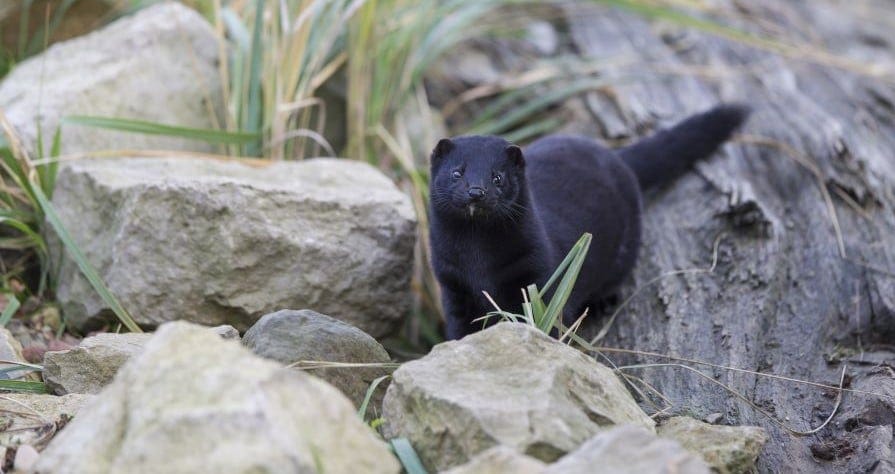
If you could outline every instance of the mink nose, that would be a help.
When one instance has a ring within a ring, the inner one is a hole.
[[[480,200],[485,196],[486,192],[483,188],[479,187],[471,187],[468,191],[469,197],[473,200]]]

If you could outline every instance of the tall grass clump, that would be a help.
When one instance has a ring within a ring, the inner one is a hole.
[[[26,292],[34,291],[27,285],[12,285],[10,279],[26,280],[25,274],[36,257],[39,274],[35,297],[43,297],[50,281],[49,247],[45,237],[44,227],[48,225],[58,237],[64,249],[72,257],[84,276],[125,327],[134,332],[142,332],[131,316],[107,287],[81,250],[68,233],[50,201],[55,183],[58,162],[50,158],[58,157],[61,149],[61,129],[56,129],[49,152],[45,154],[42,134],[38,132],[36,148],[41,164],[36,166],[5,117],[0,111],[0,127],[3,133],[0,143],[0,210],[0,250],[5,250],[20,256],[21,266],[3,269],[3,291],[8,294],[8,305],[14,305],[17,298],[15,288],[20,288]],[[3,320],[7,322],[13,316],[4,312]]]
[[[574,335],[587,313],[579,315],[578,319],[570,326],[566,327],[563,323],[563,315],[566,305],[587,255],[592,239],[592,234],[586,232],[573,246],[541,289],[534,283],[521,290],[525,299],[522,305],[523,314],[514,313],[500,308],[486,292],[485,295],[496,309],[478,320],[482,321],[497,317],[502,320],[526,323],[547,334],[556,333],[561,341]]]

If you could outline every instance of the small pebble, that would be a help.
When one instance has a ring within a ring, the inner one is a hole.
[[[38,460],[40,455],[36,449],[29,445],[20,445],[16,452],[14,460],[14,470],[21,472],[32,472]]]
[[[724,416],[720,413],[713,413],[708,415],[702,420],[705,422],[711,424],[716,424],[722,420]]]

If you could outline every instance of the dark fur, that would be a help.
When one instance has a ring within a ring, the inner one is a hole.
[[[668,130],[662,131],[629,147],[613,151],[588,138],[556,135],[537,140],[524,151],[496,136],[468,136],[440,140],[431,156],[431,206],[430,229],[433,268],[441,287],[448,339],[456,339],[483,327],[471,321],[494,309],[481,292],[486,290],[504,310],[521,312],[522,289],[533,282],[542,285],[582,233],[589,232],[595,237],[563,317],[567,325],[586,308],[593,310],[612,294],[634,266],[640,243],[641,190],[670,181],[688,169],[694,162],[708,157],[748,118],[747,108],[727,105],[690,118]]]

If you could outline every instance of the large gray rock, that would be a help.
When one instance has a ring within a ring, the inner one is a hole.
[[[600,431],[616,424],[632,423],[653,431],[653,421],[640,409],[613,372],[582,353],[555,340],[527,325],[514,323],[502,323],[460,340],[437,345],[427,357],[405,364],[395,372],[384,402],[385,432],[387,436],[404,436],[413,444],[427,468],[440,470],[464,463],[476,454],[500,443],[538,459],[550,462],[573,450]]]
[[[383,442],[359,420],[350,402],[337,390],[313,376],[282,368],[279,364],[255,356],[235,341],[229,341],[188,323],[176,322],[162,326],[141,354],[126,364],[111,384],[85,406],[71,424],[52,441],[37,463],[38,473],[192,473],[199,472],[234,473],[264,472],[275,473],[358,473],[398,473],[400,467]]]
[[[765,430],[759,427],[743,426],[720,426],[704,423],[688,417],[672,417],[656,429],[659,436],[677,441],[686,449],[698,455],[716,471],[721,474],[742,474],[755,472],[755,462],[767,438]]]
[[[310,310],[282,310],[264,316],[246,332],[243,343],[256,354],[288,365],[300,361],[319,361],[353,363],[384,364],[391,362],[389,355],[382,345],[369,335],[349,324]],[[308,372],[323,379],[342,391],[359,407],[363,401],[369,387],[374,380],[391,372],[387,367],[347,367],[337,368],[309,369]],[[380,407],[385,390],[378,388],[371,403],[373,407]]]
[[[710,469],[700,458],[689,452],[674,441],[657,437],[653,433],[641,427],[628,425],[616,427],[600,433],[548,468],[544,474],[710,474]]]
[[[113,291],[141,325],[151,326],[179,318],[207,325],[231,324],[243,332],[262,315],[282,308],[311,307],[355,325],[377,338],[396,328],[409,308],[411,272],[415,237],[415,217],[408,197],[399,191],[389,179],[367,164],[348,160],[320,159],[249,166],[241,162],[174,158],[85,160],[67,164],[60,169],[53,201],[65,226]],[[111,314],[68,256],[62,258],[57,296],[68,322],[81,329]],[[50,235],[56,257],[60,246]]]
[[[22,136],[27,147],[34,152],[39,120],[42,127],[45,147],[49,147],[51,139],[62,118],[71,115],[89,115],[140,119],[196,128],[214,128],[224,107],[218,68],[218,43],[213,29],[198,13],[176,2],[169,2],[142,10],[93,33],[54,45],[45,52],[17,65],[0,86],[0,106]],[[202,142],[65,125],[63,133],[63,151],[67,153],[114,149],[175,149],[211,151],[212,147]]]
[[[90,399],[91,395],[75,394],[60,396],[44,394],[11,393],[0,396],[0,447],[13,447],[23,445],[30,445],[41,450],[56,432],[57,428],[63,426],[77,414],[86,401]]]

